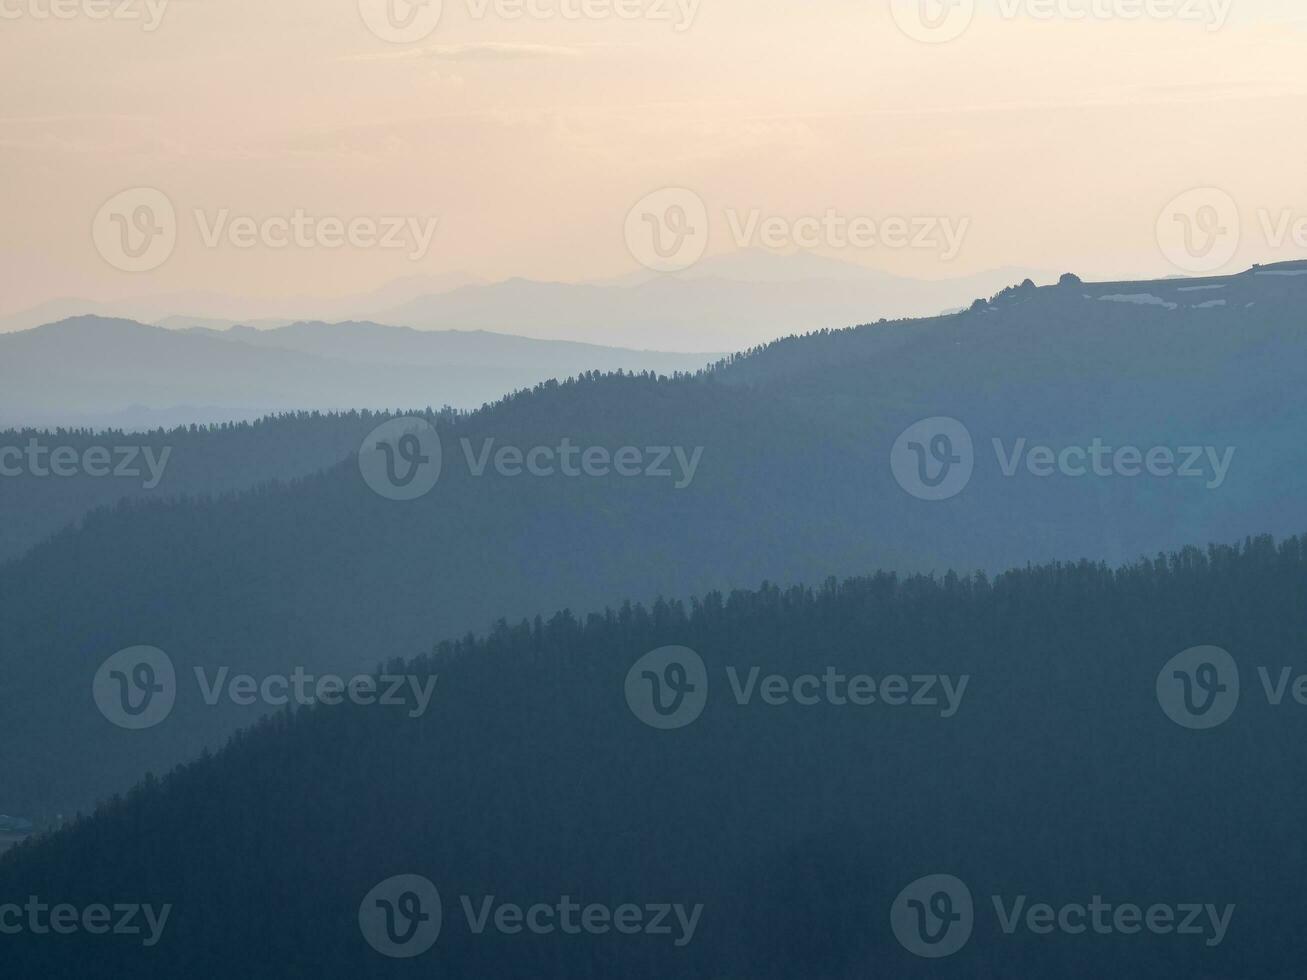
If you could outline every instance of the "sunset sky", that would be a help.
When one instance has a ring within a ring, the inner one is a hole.
[[[1285,230],[1307,215],[1307,17],[1299,0],[1156,0],[1153,16],[1125,17],[1145,0],[980,1],[970,26],[953,40],[923,43],[901,28],[916,0],[667,0],[589,0],[591,16],[567,17],[583,0],[534,0],[537,16],[483,0],[445,0],[436,27],[413,43],[390,43],[368,28],[358,0],[172,0],[160,11],[126,0],[138,20],[91,18],[96,0],[69,0],[70,19],[45,18],[52,0],[0,0],[0,211],[0,314],[59,297],[115,298],[195,289],[258,298],[343,295],[412,275],[596,280],[640,269],[623,232],[628,212],[644,196],[667,187],[691,189],[706,204],[709,254],[741,245],[731,226],[748,218],[946,218],[967,231],[953,258],[931,248],[814,244],[816,251],[897,274],[927,278],[959,276],[1003,266],[1070,269],[1090,279],[1176,274],[1157,241],[1158,220],[1174,197],[1194,187],[1219,188],[1237,204],[1243,237],[1227,271],[1255,262],[1307,257],[1290,232],[1277,247],[1263,231],[1267,220]],[[297,210],[313,216],[437,221],[426,249],[239,246],[223,234],[206,246],[205,227],[218,217],[290,218]],[[91,227],[105,202],[126,188],[159,190],[177,210],[176,249],[150,272],[122,272],[98,253]]]

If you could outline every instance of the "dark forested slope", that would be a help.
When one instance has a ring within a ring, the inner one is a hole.
[[[31,547],[98,508],[126,499],[160,500],[232,493],[275,481],[285,481],[335,465],[357,451],[360,440],[386,416],[364,411],[340,413],[299,412],[252,421],[129,432],[99,429],[12,429],[0,431],[0,453],[10,450],[3,463],[9,472],[0,475],[0,563],[17,557]],[[60,463],[69,473],[63,476],[52,469],[52,453],[71,450],[78,463]],[[80,464],[90,450],[94,454],[90,474]]]
[[[144,784],[72,827],[0,857],[0,902],[172,906],[160,939],[147,949],[141,936],[19,933],[3,937],[7,976],[130,978],[538,977],[845,978],[874,976],[1297,977],[1307,945],[1298,923],[1306,855],[1301,838],[1302,707],[1289,695],[1273,706],[1258,676],[1307,669],[1307,553],[1301,540],[1256,539],[1243,546],[1188,550],[1115,570],[1089,563],[1034,566],[995,577],[904,578],[883,574],[810,589],[770,587],[579,618],[564,613],[440,647],[401,670],[438,682],[428,711],[345,704],[282,714],[235,738],[225,749]],[[678,946],[679,926],[667,934],[474,932],[461,903],[558,903],[564,894],[579,903],[702,906],[692,940]],[[926,874],[955,874],[976,900],[971,940],[947,960],[917,959],[896,942],[889,911],[902,887]],[[1158,674],[1179,651],[1208,643],[1228,650],[1243,681],[1237,709],[1222,726],[1197,732],[1171,722],[1157,701]],[[1003,930],[993,896],[1008,910],[1022,894],[1030,904],[1211,905],[1225,924],[1219,935],[1204,911],[1196,933],[1122,928],[1078,933]],[[384,957],[365,941],[357,917],[371,889],[397,875],[423,875],[440,890],[444,920],[436,945],[410,961]],[[624,694],[631,669],[644,654],[673,643],[702,656],[706,692],[698,719],[668,731],[641,723]],[[884,697],[866,705],[826,697],[799,704],[803,674],[824,675],[872,676]],[[785,678],[794,697],[735,696],[753,668]],[[961,695],[949,714],[939,685],[917,704],[918,677],[947,677]],[[903,674],[911,700],[888,687]]]

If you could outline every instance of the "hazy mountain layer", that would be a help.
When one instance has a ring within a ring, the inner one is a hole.
[[[1307,487],[1307,409],[1286,396],[1307,382],[1307,353],[1301,321],[1307,278],[1290,266],[1225,279],[1016,288],[957,316],[873,326],[779,342],[701,378],[590,377],[521,394],[473,415],[435,419],[443,464],[431,492],[405,502],[372,491],[354,460],[295,483],[223,499],[139,503],[101,514],[0,571],[1,712],[15,734],[0,745],[10,813],[66,811],[192,754],[266,706],[206,705],[193,668],[255,676],[358,669],[509,618],[776,581],[811,581],[873,569],[992,569],[1072,555],[1117,562],[1198,540],[1297,530]],[[168,721],[145,732],[110,726],[86,696],[93,676],[110,653],[140,643],[166,650],[183,681]],[[912,429],[921,419],[956,419],[974,448],[965,454],[961,433]],[[928,498],[970,472],[947,500]],[[580,454],[588,449],[607,464],[585,469]],[[414,454],[396,442],[398,466]]]
[[[586,371],[694,371],[709,363],[710,355],[669,354],[475,332],[417,331],[368,323],[296,324],[273,330],[169,330],[128,321],[83,316],[0,337],[0,422],[11,426],[130,425],[139,417],[151,428],[195,422],[196,409],[225,411],[229,420],[249,420],[273,412],[303,410],[340,411],[417,406],[474,408],[516,389]]]
[[[112,430],[61,430],[25,429],[0,431],[0,453],[9,452],[2,462],[9,473],[0,476],[0,564],[16,558],[40,541],[73,524],[95,508],[111,506],[123,499],[157,500],[231,493],[274,481],[284,482],[331,466],[356,453],[364,436],[384,419],[383,415],[356,412],[340,414],[297,413],[245,422],[192,426],[129,433]],[[55,464],[54,453],[63,454]]]

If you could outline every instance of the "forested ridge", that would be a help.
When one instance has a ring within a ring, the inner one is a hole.
[[[264,483],[288,480],[332,466],[355,451],[363,436],[386,417],[382,412],[354,411],[338,413],[296,412],[262,418],[255,421],[154,428],[144,432],[83,428],[23,428],[0,430],[0,451],[9,446],[23,455],[4,459],[11,472],[0,477],[0,563],[13,559],[98,508],[112,506],[125,499],[160,500],[181,497],[217,496],[247,490]],[[104,476],[87,475],[81,468],[71,476],[51,475],[51,452],[64,446],[73,450],[80,461],[93,446],[108,450]],[[153,474],[142,455],[148,446],[162,477],[151,487]],[[29,444],[39,447],[36,473],[28,462]],[[126,466],[140,475],[128,477],[113,472]],[[131,448],[131,455],[112,452],[117,447]]]
[[[327,420],[269,424],[265,451],[246,456],[240,431],[198,465],[255,476],[300,425],[318,426],[322,455],[344,451],[335,465],[314,472],[311,446],[285,468],[308,471],[228,493],[174,496],[166,476],[158,492],[95,513],[0,569],[1,710],[13,734],[0,745],[5,811],[34,816],[71,812],[217,743],[263,709],[203,705],[191,684],[165,725],[140,733],[109,727],[88,698],[90,679],[111,653],[141,643],[167,651],[185,678],[197,667],[255,674],[364,670],[381,658],[410,656],[436,639],[483,630],[499,617],[547,615],[557,608],[594,609],[661,594],[674,599],[772,581],[790,583],[862,573],[865,569],[990,571],[1072,555],[1118,564],[1194,541],[1297,532],[1307,483],[1307,415],[1299,402],[1276,395],[1307,384],[1307,338],[1300,324],[1306,278],[1251,272],[1184,293],[1186,281],[1015,287],[955,316],[863,326],[784,340],[694,375],[595,373],[525,389],[474,412],[425,412],[443,445],[443,469],[430,494],[411,502],[382,499],[360,477],[354,437],[381,416],[346,415],[338,437]],[[1209,447],[1232,464],[1219,486],[1193,479],[1036,477],[1021,466],[1008,476],[992,445],[1089,446],[1095,439],[1112,446]],[[914,499],[895,481],[890,450],[905,427],[935,415],[959,419],[973,435],[977,466],[965,491],[943,503]],[[478,453],[574,447],[700,452],[692,479],[607,475],[576,478],[472,472]],[[1177,308],[1103,299],[1147,290]],[[34,492],[58,494],[58,481],[46,480]],[[1207,305],[1219,285],[1227,306]]]
[[[1034,565],[995,576],[865,576],[813,587],[774,587],[513,622],[377,669],[438,678],[432,710],[415,719],[402,707],[345,705],[284,711],[233,737],[225,748],[146,781],[65,830],[25,844],[0,860],[0,897],[39,895],[51,902],[173,902],[164,938],[150,949],[122,936],[7,936],[6,965],[22,975],[146,978],[221,974],[254,977],[511,976],[858,977],[870,975],[1177,976],[1293,977],[1305,949],[1295,910],[1307,855],[1301,842],[1302,707],[1270,705],[1259,691],[1254,666],[1307,668],[1307,541],[1255,538],[1236,546],[1193,548],[1116,568],[1089,562]],[[682,948],[653,936],[475,935],[462,923],[458,895],[536,903],[564,894],[586,901],[702,903],[704,916],[693,941]],[[1228,933],[1217,947],[1190,936],[1003,935],[987,910],[991,894],[1055,901],[1205,902],[1236,906]],[[723,675],[728,666],[793,676],[826,671],[971,676],[964,704],[951,718],[912,706],[738,703]],[[936,871],[959,875],[977,895],[976,936],[948,962],[917,960],[897,945],[887,923],[890,903],[907,881]],[[1244,696],[1233,719],[1212,732],[1189,732],[1166,719],[1153,693],[1157,672],[1176,652],[1203,643],[1228,649],[1244,673]],[[404,872],[428,876],[444,895],[445,927],[434,949],[409,963],[379,957],[358,933],[358,903],[379,880]],[[707,664],[711,692],[701,718],[680,730],[658,731],[639,722],[623,700],[624,675],[642,654],[671,643],[693,648]]]

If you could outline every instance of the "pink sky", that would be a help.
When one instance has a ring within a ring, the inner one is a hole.
[[[966,237],[948,258],[931,248],[786,243],[902,275],[947,278],[1007,265],[1076,270],[1088,278],[1175,274],[1157,240],[1157,222],[1173,198],[1194,187],[1219,188],[1237,206],[1243,236],[1227,267],[1307,256],[1307,251],[1264,230],[1307,219],[1307,30],[1298,4],[1264,0],[1191,0],[1204,19],[1165,13],[1165,0],[1140,17],[1125,16],[1145,0],[981,0],[965,32],[944,43],[922,43],[899,26],[919,0],[532,0],[445,0],[436,26],[412,43],[390,43],[368,28],[358,0],[172,0],[159,10],[133,0],[135,20],[93,18],[96,0],[63,0],[68,19],[46,17],[52,0],[0,0],[0,214],[0,314],[66,295],[106,299],[193,289],[268,298],[360,292],[404,276],[532,277],[572,281],[618,276],[639,268],[623,230],[633,204],[661,187],[689,188],[705,203],[709,254],[741,246],[737,229],[748,215],[793,223],[833,213],[843,220],[936,217],[966,224]],[[104,203],[126,188],[162,191],[176,210],[176,242],[165,261],[146,272],[123,272],[99,254],[91,229]],[[272,244],[260,236],[246,248],[227,233],[236,218],[261,226],[298,212],[320,219],[401,219],[435,226],[425,249]]]

